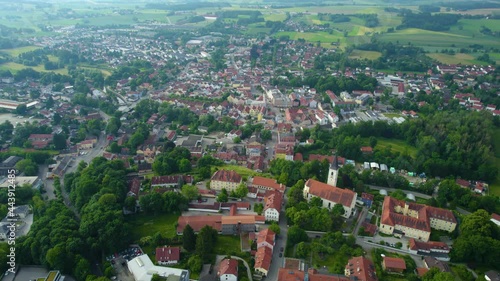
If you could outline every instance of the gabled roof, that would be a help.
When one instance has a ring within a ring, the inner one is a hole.
[[[404,259],[400,258],[388,257],[384,257],[383,259],[383,263],[384,263],[386,268],[396,269],[400,269],[405,270],[406,268],[406,264]]]
[[[271,263],[273,250],[267,247],[260,247],[257,251],[255,257],[255,266],[253,266],[257,269],[260,268],[269,271]]]
[[[268,229],[264,229],[264,230],[259,231],[256,236],[257,236],[257,245],[261,243],[266,242],[271,245],[274,245],[275,238],[275,234],[272,230]]]
[[[347,189],[343,189],[329,185],[313,179],[309,179],[305,185],[309,187],[309,193],[315,196],[334,202],[338,204],[342,204],[343,206],[350,207],[356,195],[356,193],[352,191]]]
[[[363,257],[354,257],[348,261],[348,263],[346,266],[346,270],[350,270],[350,275],[348,276],[354,276],[358,278],[357,280],[362,281],[375,281],[377,280],[377,276],[376,276],[374,264],[369,260]]]
[[[258,176],[256,176],[252,178],[252,185],[255,186],[261,186],[272,189],[277,190],[282,192],[285,190],[285,186],[282,184],[276,183],[278,182],[274,179],[267,178]]]
[[[211,179],[211,181],[220,181],[237,183],[241,182],[242,178],[238,173],[234,171],[223,170],[219,170],[215,172]]]
[[[221,261],[219,265],[219,269],[217,275],[220,276],[225,275],[223,274],[231,275],[235,275],[237,278],[238,274],[238,261],[235,259],[225,259]]]
[[[170,247],[164,246],[166,247],[160,247],[156,248],[156,258],[157,262],[162,262],[179,261],[180,259],[180,247]]]

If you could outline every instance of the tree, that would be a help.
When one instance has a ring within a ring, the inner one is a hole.
[[[33,176],[37,175],[38,171],[38,166],[33,160],[29,159],[23,159],[16,163],[15,168],[18,170],[22,171],[27,176]]]
[[[297,244],[296,249],[296,254],[297,258],[305,258],[309,257],[310,250],[310,246],[304,242],[301,242]]]
[[[192,228],[189,224],[184,228],[183,233],[182,239],[183,245],[183,247],[186,251],[191,252],[196,248],[196,236]]]
[[[154,273],[151,279],[151,281],[163,281],[163,279],[159,274],[155,273]]]
[[[295,225],[291,227],[290,227],[288,231],[288,242],[286,243],[294,244],[292,245],[297,244],[301,242],[308,242],[309,238],[305,230]]]
[[[129,196],[125,199],[124,206],[128,211],[135,212],[136,210],[136,198],[133,196]]]
[[[453,281],[456,279],[455,278],[451,273],[445,272],[441,272],[438,268],[434,267],[427,272],[426,272],[422,278],[422,281]]]
[[[181,173],[185,173],[191,171],[192,167],[192,166],[189,160],[187,159],[181,159],[179,163],[179,170]]]
[[[113,118],[109,119],[108,123],[106,127],[106,132],[109,134],[116,135],[121,126],[121,123],[119,119],[115,117],[111,117]]]
[[[197,198],[199,196],[199,192],[197,187],[195,185],[185,184],[187,185],[183,185],[181,189],[181,193],[189,200],[193,200]]]
[[[49,109],[53,107],[54,105],[54,101],[52,97],[53,96],[49,96],[49,97],[46,102],[45,104],[47,109]]]
[[[235,196],[239,198],[241,198],[246,197],[246,196],[248,193],[248,189],[245,183],[241,182],[235,190]]]
[[[24,104],[19,104],[21,105],[17,106],[16,110],[16,114],[23,115],[25,115],[27,111],[27,106]]]
[[[342,205],[343,204],[335,204],[331,211],[332,215],[336,216],[340,216],[344,215],[345,211]]]
[[[369,138],[370,147],[375,148],[375,147],[377,144],[377,138],[372,136]]]
[[[201,272],[202,266],[203,266],[203,262],[202,258],[198,255],[192,255],[188,260],[188,266],[191,272],[197,273]]]
[[[262,140],[263,142],[264,140],[264,142],[272,139],[272,134],[270,130],[262,130],[260,136]]]
[[[55,125],[59,125],[62,120],[62,118],[60,114],[56,113],[53,116],[53,124]]]
[[[255,203],[254,206],[254,212],[255,212],[259,215],[261,215],[263,211],[264,207],[262,203]]]
[[[236,137],[234,138],[233,139],[233,143],[237,144],[241,143],[241,138],[240,137]]]
[[[207,260],[212,252],[216,242],[217,242],[218,235],[217,230],[216,230],[209,226],[206,226],[202,228],[197,236],[196,245],[196,252],[203,260]]]
[[[218,193],[216,201],[219,202],[223,203],[224,202],[228,202],[228,193],[226,189],[224,187],[219,194]]]
[[[67,147],[67,143],[66,136],[63,134],[55,134],[53,137],[53,141],[54,147],[55,149],[60,150],[64,149]]]
[[[279,225],[275,222],[274,222],[269,226],[269,230],[273,231],[276,235],[279,235],[281,230],[280,229]]]
[[[119,153],[121,151],[121,147],[116,143],[118,142],[112,142],[109,149],[110,149],[110,152],[115,153]]]

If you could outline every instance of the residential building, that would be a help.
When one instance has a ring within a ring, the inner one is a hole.
[[[439,269],[442,272],[451,272],[451,270],[448,264],[447,263],[436,259],[436,258],[428,256],[427,256],[425,257],[424,258],[424,263],[427,268],[430,269],[434,267]]]
[[[277,183],[278,182],[274,179],[267,178],[258,176],[254,176],[251,180],[251,187],[254,187],[263,190],[275,190],[279,191],[283,193],[285,191],[286,187],[285,185]]]
[[[496,214],[497,213],[492,213],[490,221],[491,221],[497,225],[498,226],[500,226],[500,215]]]
[[[361,197],[361,201],[363,202],[366,207],[371,208],[372,205],[374,200],[374,195],[372,194],[363,192]]]
[[[6,176],[9,174],[14,173],[12,172],[16,173],[16,171],[15,166],[18,161],[22,160],[22,158],[17,156],[10,156],[1,163],[0,164],[0,176]]]
[[[220,281],[237,281],[238,279],[238,260],[234,259],[225,259],[220,262],[219,267],[219,271],[218,269],[217,276],[218,276]]]
[[[161,277],[174,280],[185,281],[189,281],[190,274],[188,270],[174,268],[154,265],[153,263],[147,254],[144,254],[135,258],[127,262],[128,269],[132,274],[136,281],[151,281],[153,274],[157,274]]]
[[[238,185],[242,183],[242,177],[238,173],[234,171],[223,170],[219,170],[214,173],[214,174],[211,179],[210,184],[211,189],[218,190],[226,189],[228,192],[234,190],[238,187]]]
[[[265,200],[264,211],[265,220],[268,221],[274,221],[279,222],[280,214],[281,209],[283,200],[283,193],[282,193],[278,191],[268,191],[264,199]]]
[[[488,281],[500,281],[500,273],[496,271],[492,270],[486,272],[484,278]]]
[[[313,179],[309,179],[306,183],[303,191],[303,195],[305,199],[309,202],[313,197],[318,197],[322,199],[322,206],[326,208],[331,209],[337,204],[341,204],[344,208],[344,212],[343,217],[348,218],[352,215],[355,209],[355,205],[357,197],[356,193],[352,191],[347,189],[343,189],[323,183]]]
[[[386,196],[383,203],[382,214],[379,231],[385,234],[392,235],[406,236],[427,242],[430,236],[431,228],[451,232],[455,230],[457,223],[456,219],[451,211],[443,209],[400,200]]]
[[[376,274],[374,265],[371,261],[364,257],[354,257],[348,261],[348,263],[345,268],[345,275],[349,277],[353,277],[358,278],[355,280],[364,281],[378,281]]]
[[[45,148],[52,142],[53,138],[53,134],[31,134],[28,139],[28,141],[30,141],[33,147],[37,149]]]
[[[382,268],[386,271],[391,272],[395,272],[402,273],[405,269],[406,271],[406,265],[405,260],[401,258],[387,257],[383,257],[382,266]]]
[[[222,234],[227,235],[238,234],[246,232],[255,232],[257,220],[256,222],[256,216],[248,215],[236,215],[234,216],[222,216],[221,220],[222,228]]]
[[[92,149],[97,141],[97,139],[87,139],[89,140],[84,140],[78,143],[77,145],[77,149],[80,150],[85,150]]]
[[[272,256],[273,250],[267,247],[259,247],[255,255],[255,262],[254,269],[255,267],[255,272],[263,276],[267,276],[268,273],[271,265],[272,260]]]
[[[193,180],[192,176],[188,175],[172,175],[168,176],[153,176],[151,179],[151,187],[154,188],[166,188],[164,187],[172,188],[181,187],[185,184],[192,184]]]
[[[430,241],[426,242],[415,240],[414,238],[410,238],[408,244],[410,253],[423,256],[431,256],[439,260],[444,261],[449,261],[450,257],[448,255],[450,251],[449,247],[446,243],[438,241]]]
[[[171,247],[163,246],[165,247],[160,247],[156,248],[156,260],[159,265],[170,265],[177,264],[180,260],[180,247]]]
[[[265,229],[260,231],[256,234],[257,244],[257,249],[261,247],[267,247],[273,250],[274,248],[276,235],[272,230],[268,229]]]

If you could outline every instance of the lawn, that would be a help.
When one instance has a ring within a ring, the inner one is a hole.
[[[253,176],[259,174],[258,172],[252,170],[245,167],[234,165],[226,165],[222,167],[221,170],[231,170],[236,172],[242,176]]]
[[[334,269],[344,268],[348,260],[349,259],[341,254],[340,255],[340,251],[337,251],[333,254],[329,254],[322,257],[317,253],[312,253],[312,266],[317,268],[321,268],[326,267],[330,273],[336,273]]]
[[[276,33],[275,37],[288,36],[293,40],[304,39],[307,41],[312,42],[317,42],[319,41],[323,43],[329,43],[341,41],[344,41],[345,39],[341,33],[337,31],[333,30],[335,31],[331,34],[327,32],[280,32]]]
[[[30,68],[38,72],[52,72],[64,75],[68,75],[68,72],[66,68],[54,70],[45,70],[43,65],[40,65],[32,67],[12,62],[6,62],[8,63],[0,64],[0,70],[9,70],[14,73],[23,69]]]
[[[147,215],[145,214],[137,214],[129,217],[128,221],[132,227],[132,237],[134,241],[137,241],[141,238],[147,236],[151,236],[158,232],[160,232],[164,237],[171,238],[176,236],[176,228],[177,222],[179,215],[173,214]]]
[[[12,57],[17,58],[19,55],[20,54],[40,49],[40,47],[36,46],[23,46],[25,47],[21,47],[10,49],[0,49],[0,52],[6,53]]]
[[[383,55],[379,52],[375,51],[354,50],[353,50],[349,56],[350,59],[364,59],[373,60],[377,59]]]
[[[240,237],[238,236],[219,235],[217,241],[214,248],[214,252],[218,255],[235,255],[233,254],[239,255],[241,252]]]
[[[417,153],[417,149],[414,147],[409,145],[405,142],[401,140],[391,139],[381,138],[377,138],[377,144],[375,148],[375,150],[381,150],[390,147],[391,151],[398,152],[402,154],[406,152],[412,157],[415,158]]]
[[[430,53],[426,55],[442,63],[447,64],[457,64],[472,65],[476,64],[483,65],[487,65],[488,63],[481,61],[478,60],[473,56],[469,54],[458,53],[454,55],[452,55],[441,53]]]

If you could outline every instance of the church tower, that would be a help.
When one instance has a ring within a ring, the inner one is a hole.
[[[332,162],[330,165],[328,173],[328,177],[327,184],[333,186],[337,186],[338,172],[339,168],[338,163],[338,159],[336,153],[335,154]]]

